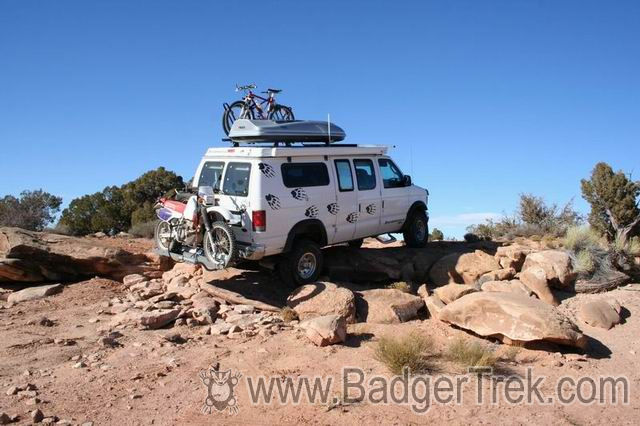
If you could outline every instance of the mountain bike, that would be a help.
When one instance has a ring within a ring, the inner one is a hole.
[[[236,92],[241,91],[245,93],[242,100],[236,101],[231,104],[224,104],[224,111],[222,119],[222,125],[226,134],[228,134],[235,120],[239,118],[248,119],[266,119],[278,121],[292,121],[295,119],[291,107],[276,103],[275,95],[283,90],[269,88],[261,93],[266,94],[267,98],[255,94],[252,90],[258,87],[254,84],[242,86],[236,86]]]

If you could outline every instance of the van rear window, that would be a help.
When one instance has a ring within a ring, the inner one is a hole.
[[[224,178],[223,192],[225,195],[242,196],[244,197],[248,195],[249,181],[251,167],[251,163],[245,163],[231,162],[227,165],[227,169]]]
[[[329,176],[326,164],[321,162],[315,163],[283,163],[281,167],[282,176],[284,185],[288,188],[304,187],[325,186],[329,185]]]

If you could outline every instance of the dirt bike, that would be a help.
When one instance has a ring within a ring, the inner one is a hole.
[[[234,234],[228,223],[224,220],[224,216],[219,210],[212,187],[199,187],[197,194],[176,191],[175,199],[163,197],[159,199],[155,207],[157,216],[160,220],[155,229],[154,236],[155,243],[159,252],[178,261],[202,264],[209,270],[222,269],[233,265],[238,256],[238,250]]]
[[[224,111],[222,120],[222,124],[225,134],[229,134],[230,129],[236,119],[240,118],[249,119],[266,119],[278,121],[292,121],[295,119],[291,108],[287,106],[276,103],[275,95],[283,90],[277,89],[268,89],[262,93],[268,95],[268,97],[262,97],[252,92],[257,86],[254,84],[244,86],[236,86],[236,91],[244,91],[245,95],[242,100],[234,102],[230,105],[224,103]]]

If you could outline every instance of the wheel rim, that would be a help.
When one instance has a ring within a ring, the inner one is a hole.
[[[415,235],[417,240],[419,241],[423,241],[425,237],[426,233],[426,227],[425,223],[421,220],[417,220],[415,226]]]
[[[315,254],[308,252],[310,253],[306,253],[299,259],[297,268],[298,270],[298,274],[301,278],[306,279],[312,277],[316,270],[317,266],[317,260]]]
[[[170,225],[166,222],[160,222],[158,227],[157,240],[158,245],[163,249],[168,249],[170,243],[171,237],[171,229]]]
[[[231,245],[230,238],[224,230],[220,228],[217,228],[212,231],[211,236],[208,240],[208,250],[211,256],[216,263],[226,265],[230,257],[231,253]]]

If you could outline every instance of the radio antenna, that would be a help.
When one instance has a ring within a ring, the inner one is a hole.
[[[331,143],[330,123],[330,113],[327,114],[327,118],[328,136],[328,145],[332,144]]]

